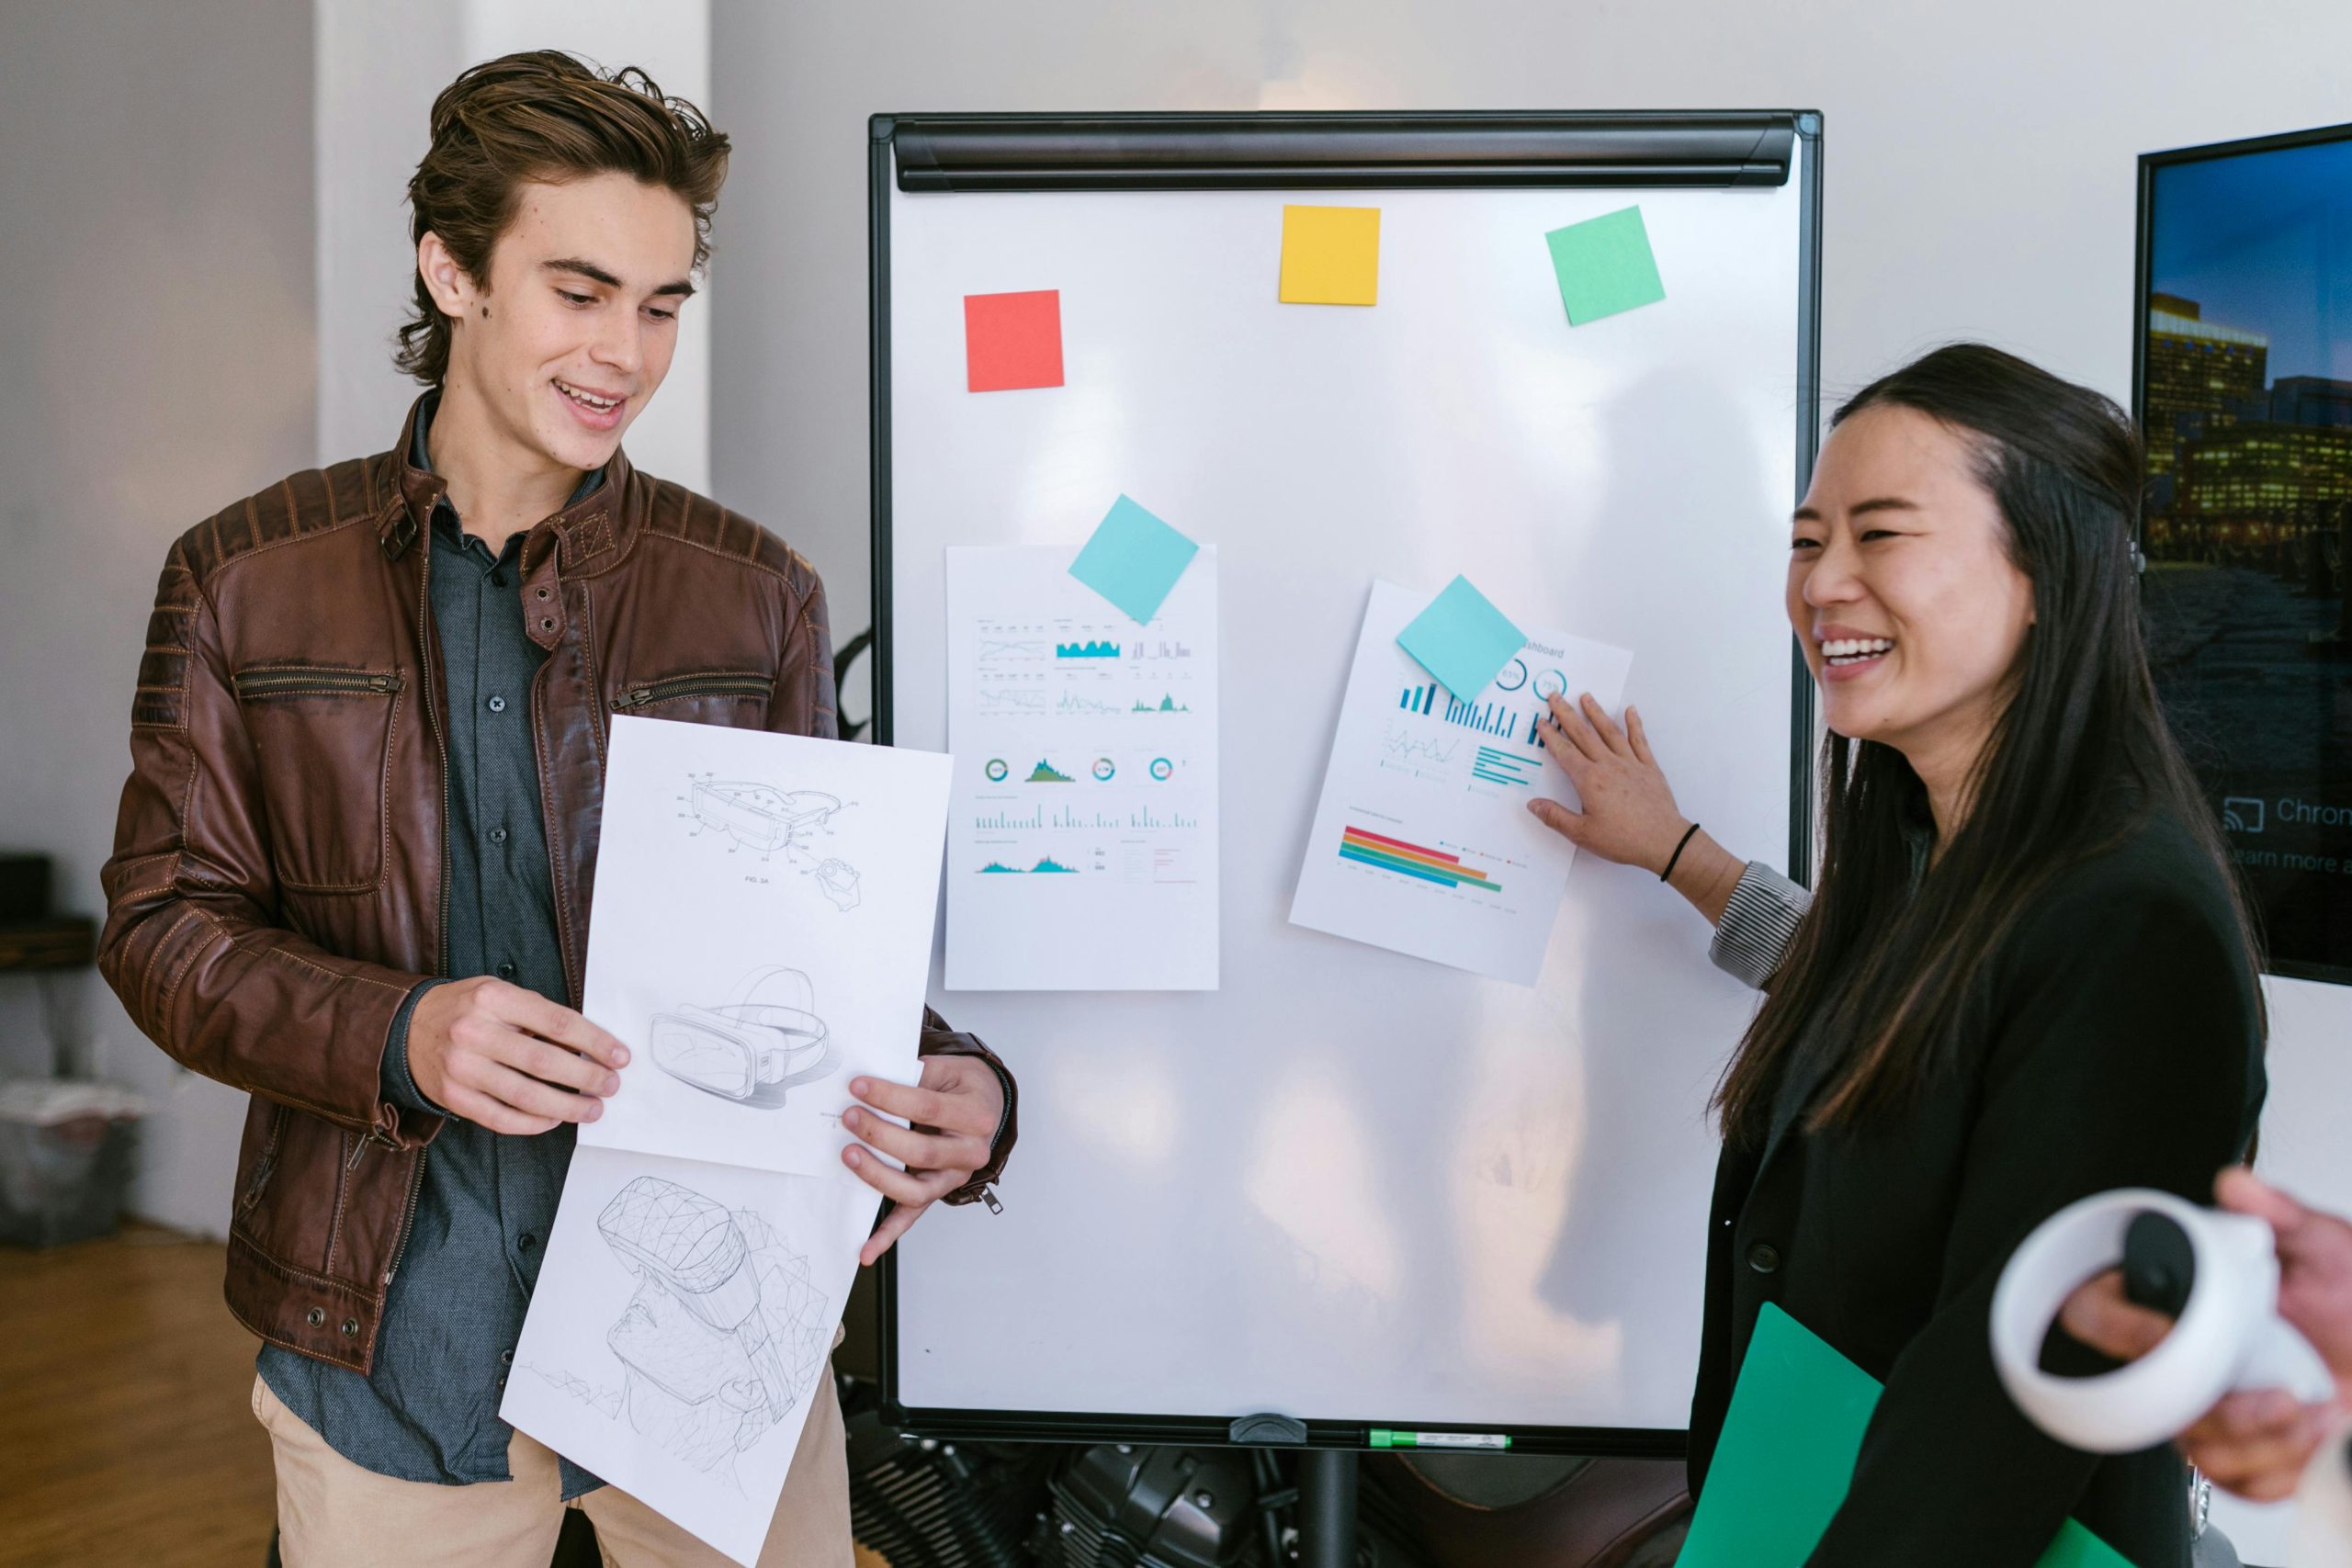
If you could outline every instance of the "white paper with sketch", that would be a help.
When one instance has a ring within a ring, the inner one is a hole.
[[[1575,850],[1525,809],[1538,791],[1574,804],[1574,789],[1541,746],[1534,726],[1551,694],[1590,693],[1615,712],[1633,658],[1627,650],[1540,628],[1487,687],[1465,701],[1445,691],[1395,640],[1431,597],[1375,581],[1369,599],[1290,918],[1292,922],[1521,985],[1536,984]]]
[[[861,1182],[669,1160],[633,1152],[576,1149],[500,1409],[501,1417],[749,1568],[756,1562],[819,1385],[879,1196]]]
[[[945,755],[679,722],[621,716],[612,722],[582,1011],[629,1046],[631,1059],[599,1120],[580,1126],[581,1144],[807,1174],[843,1174],[839,1152],[853,1140],[839,1123],[856,1074],[913,1082],[936,908],[950,761]]]
[[[948,848],[944,987],[951,990],[1197,990],[1218,985],[1217,550],[1203,546],[1148,624],[1139,626],[1070,574],[1073,547],[956,547],[947,548],[949,748],[956,755],[955,820]]]

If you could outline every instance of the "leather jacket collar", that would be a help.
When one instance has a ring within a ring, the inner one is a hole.
[[[625,502],[633,471],[625,453],[617,447],[604,468],[600,481],[528,531],[523,549],[522,569],[526,578],[553,590],[562,578],[593,575],[626,555],[635,522]],[[446,479],[413,461],[419,426],[440,394],[436,388],[422,394],[411,404],[392,449],[397,496],[379,525],[379,539],[388,558],[396,561],[424,535],[447,490]],[[560,632],[560,610],[553,618],[532,624],[533,639],[551,648]],[[551,592],[549,603],[561,603]]]

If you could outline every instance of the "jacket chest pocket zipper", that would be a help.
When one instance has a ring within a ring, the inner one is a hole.
[[[325,668],[284,668],[242,671],[232,675],[232,685],[239,699],[311,695],[396,694],[404,689],[404,679],[397,672],[379,672]]]
[[[762,674],[723,672],[684,676],[624,687],[613,699],[611,705],[615,713],[626,713],[662,702],[687,697],[717,695],[767,699],[773,694],[773,678]]]
[[[281,890],[304,895],[349,896],[375,892],[384,884],[390,837],[389,805],[398,750],[396,731],[407,682],[401,672],[285,662],[249,667],[230,675],[240,714],[251,739],[268,821],[271,864]]]

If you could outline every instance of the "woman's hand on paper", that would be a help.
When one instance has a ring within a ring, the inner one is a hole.
[[[843,1113],[843,1124],[870,1148],[854,1145],[842,1151],[845,1164],[869,1185],[894,1202],[860,1253],[861,1266],[876,1263],[934,1201],[966,1185],[990,1157],[990,1146],[1004,1112],[1003,1085],[994,1071],[975,1056],[946,1055],[925,1057],[918,1087],[866,1077],[853,1080],[850,1091],[872,1110],[854,1106]],[[902,1162],[904,1170],[892,1167],[873,1150]]]
[[[1581,848],[1606,860],[1661,871],[1690,824],[1679,811],[1668,782],[1651,753],[1638,710],[1627,707],[1623,727],[1589,694],[1573,705],[1562,694],[1550,698],[1550,718],[1541,727],[1544,748],[1566,772],[1584,809],[1578,811],[1541,795],[1530,802],[1530,809],[1548,826]]]
[[[543,1133],[563,1122],[594,1122],[601,1113],[603,1099],[618,1089],[617,1069],[628,1060],[628,1052],[616,1038],[571,1010],[520,987],[486,976],[435,986],[419,998],[411,1016],[407,1045],[410,1074],[428,1101],[496,1133],[529,1135]]]
[[[2215,1188],[2220,1208],[2265,1219],[2272,1226],[2280,1267],[2278,1314],[2313,1344],[2338,1381],[2337,1399],[2306,1405],[2280,1388],[2229,1393],[2177,1439],[2184,1454],[2217,1484],[2256,1501],[2274,1501],[2293,1494],[2314,1450],[2352,1405],[2352,1224],[2303,1205],[2234,1166],[2222,1172]],[[2133,1360],[2154,1349],[2170,1329],[2172,1319],[2129,1302],[2119,1272],[2109,1269],[2079,1287],[2062,1308],[2061,1324],[2075,1339],[2120,1360]]]

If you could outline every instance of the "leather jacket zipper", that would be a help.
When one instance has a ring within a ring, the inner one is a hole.
[[[700,695],[728,695],[770,697],[775,684],[771,677],[751,674],[708,674],[683,676],[628,687],[615,697],[611,705],[613,712],[623,713],[674,698]]]
[[[294,695],[361,694],[391,694],[403,691],[405,682],[397,672],[375,672],[322,668],[255,670],[232,674],[232,688],[240,698]]]
[[[384,1286],[388,1292],[402,1259],[413,1233],[414,1214],[420,1201],[423,1177],[428,1148],[420,1145],[413,1172],[395,1252],[384,1276]]]
[[[434,640],[430,615],[430,577],[431,546],[429,537],[420,554],[419,609],[418,624],[420,667],[426,674],[424,703],[435,740],[443,788],[440,827],[440,909],[436,957],[436,975],[448,975],[449,872],[448,821],[451,808],[450,769],[442,713],[433,705],[431,678],[439,671],[433,655]],[[412,1172],[407,1199],[397,1236],[395,1251],[383,1279],[388,1292],[411,1240],[429,1146],[419,1146]]]

